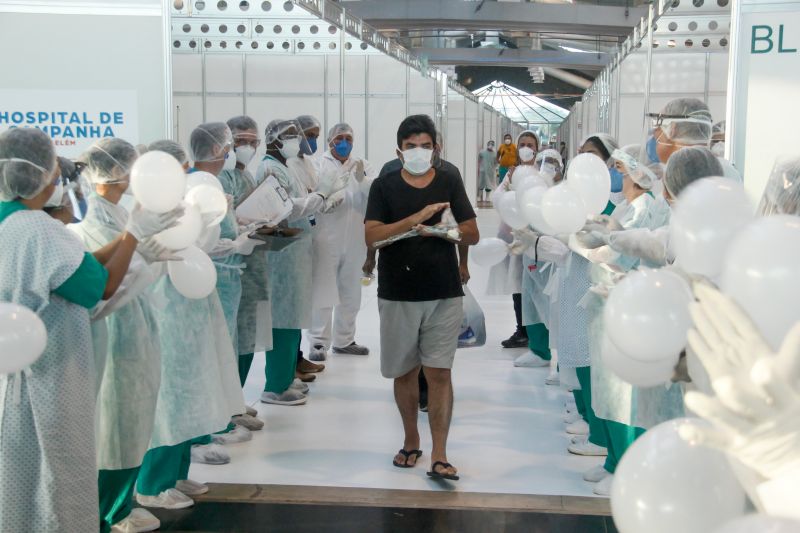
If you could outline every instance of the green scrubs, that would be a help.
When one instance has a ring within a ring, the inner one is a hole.
[[[265,372],[266,378],[265,391],[281,394],[286,391],[294,380],[297,362],[297,353],[300,347],[301,339],[301,329],[277,329],[272,329],[273,337],[273,349],[266,353],[266,365]]]
[[[549,332],[546,326],[541,323],[534,324],[525,326],[528,337],[528,346],[530,350],[545,361],[551,361],[551,354],[549,346]]]
[[[607,445],[608,454],[603,468],[610,473],[613,474],[619,462],[624,454],[637,438],[641,436],[645,431],[643,428],[639,428],[626,425],[617,422],[601,419],[597,419]]]
[[[114,525],[128,517],[133,509],[133,495],[140,467],[117,470],[100,470],[98,474],[99,507],[100,513],[100,529],[102,533],[108,533]]]
[[[156,496],[165,491],[175,487],[177,481],[187,479],[191,460],[191,447],[195,440],[191,440],[172,446],[163,446],[149,450],[145,456],[137,479],[137,490],[139,494],[150,496]]]
[[[576,372],[580,386],[579,390],[573,391],[578,393],[576,396],[576,406],[577,404],[577,396],[580,396],[584,409],[581,414],[584,419],[589,425],[589,442],[602,447],[607,447],[607,442],[604,433],[602,429],[601,420],[597,418],[591,405],[592,392],[591,391],[591,375],[590,366],[576,368]]]

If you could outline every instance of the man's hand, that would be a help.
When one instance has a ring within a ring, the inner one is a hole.
[[[420,225],[431,218],[436,214],[450,206],[446,201],[445,203],[440,203],[430,204],[411,217],[412,222],[415,227]]]
[[[362,272],[365,274],[373,274],[376,264],[374,254],[368,254],[368,255],[362,268]]]
[[[467,284],[471,277],[470,274],[467,261],[464,261],[459,264],[459,272],[462,285]]]

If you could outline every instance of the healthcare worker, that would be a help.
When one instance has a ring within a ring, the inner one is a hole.
[[[527,347],[529,341],[526,329],[522,322],[522,256],[508,256],[500,263],[491,268],[487,290],[487,295],[504,295],[511,294],[515,313],[516,325],[515,332],[507,339],[501,342],[502,348],[518,348]],[[534,162],[536,154],[539,150],[539,139],[535,132],[527,130],[519,134],[516,144],[504,144],[500,149],[510,146],[518,146],[518,153],[514,158],[514,163],[530,164]],[[512,189],[511,181],[513,177],[510,177],[508,182],[501,180],[500,186],[492,193],[491,198],[493,205],[498,205],[499,196]],[[511,228],[502,222],[497,236],[508,243],[512,242]],[[503,175],[509,172],[513,175],[513,170],[509,167]],[[509,141],[511,136],[506,135]],[[501,172],[503,163],[501,159]]]
[[[302,134],[301,144],[299,153],[297,157],[287,160],[288,165],[309,192],[315,191],[319,184],[318,172],[318,166],[320,157],[325,150],[319,150],[318,142],[321,132],[321,125],[317,119],[310,115],[302,115],[296,118],[296,122],[301,130]]]
[[[588,331],[588,315],[585,308],[578,304],[591,286],[590,279],[590,262],[582,256],[572,252],[565,266],[559,270],[558,281],[558,336],[557,341],[561,384],[572,388],[577,408],[582,418],[567,425],[567,433],[574,435],[587,435],[590,431],[590,425],[596,424],[591,405],[590,357]],[[592,153],[608,164],[612,163],[611,155],[618,147],[616,142],[609,134],[599,133],[590,136],[580,144],[579,154]],[[613,204],[609,201],[603,214],[610,214],[614,208]]]
[[[512,134],[506,133],[503,137],[503,144],[498,149],[496,159],[499,165],[498,175],[499,177],[499,183],[503,181],[509,169],[519,163],[518,154],[518,146],[512,142]]]
[[[481,203],[487,200],[487,193],[491,192],[496,187],[498,162],[497,161],[495,149],[495,142],[491,140],[487,142],[486,149],[479,152],[478,159],[478,193],[477,202]]]
[[[603,316],[605,298],[620,276],[611,272],[605,265],[613,265],[616,271],[628,271],[638,265],[636,257],[619,254],[603,257],[604,247],[600,247],[591,256],[596,262],[592,269],[594,286],[585,303],[591,316],[590,320],[592,397],[591,404],[596,417],[587,443],[573,443],[569,450],[574,453],[591,454],[593,448],[599,441],[607,450],[607,457],[602,467],[592,469],[584,474],[584,480],[597,483],[593,489],[596,494],[607,496],[610,492],[614,472],[625,451],[647,429],[665,421],[683,416],[682,388],[677,384],[648,388],[635,387],[620,379],[604,366],[601,353],[604,327]],[[652,188],[653,175],[649,175],[647,167],[633,160],[632,149],[624,153],[616,153],[617,166],[625,176],[626,201],[617,208],[610,218],[628,232],[649,231],[666,226],[669,217],[664,203],[647,192]],[[665,189],[676,195],[695,180],[714,175],[722,167],[707,148],[693,147],[682,149],[671,156],[667,165],[664,181]]]
[[[101,301],[112,297],[120,286],[139,242],[173,225],[183,209],[157,215],[137,207],[113,241],[90,255],[76,236],[61,223],[44,213],[41,208],[56,191],[55,180],[59,178],[54,147],[49,136],[36,128],[14,128],[0,135],[0,299],[35,311],[47,329],[47,346],[38,361],[19,372],[0,376],[0,531],[17,533],[51,531],[88,532],[99,531],[95,426],[96,380],[89,310]]]
[[[329,349],[338,354],[369,355],[369,349],[355,342],[356,320],[361,304],[361,282],[363,263],[367,256],[367,248],[363,236],[364,218],[370,187],[375,178],[374,170],[366,160],[353,156],[353,130],[347,123],[336,124],[329,132],[327,139],[329,149],[319,158],[319,176],[348,174],[346,188],[336,194],[341,197],[341,203],[318,215],[315,236],[312,326],[310,330],[311,360],[325,360]]]
[[[311,299],[312,265],[309,259],[312,255],[311,224],[309,217],[325,209],[327,198],[337,190],[332,182],[321,181],[316,191],[312,194],[287,167],[287,160],[298,156],[302,139],[302,133],[295,121],[273,120],[265,129],[266,154],[257,171],[256,180],[260,183],[269,176],[273,176],[291,197],[293,208],[288,220],[288,227],[301,230],[294,243],[279,251],[267,252],[269,268],[269,290],[273,320],[272,329],[273,347],[266,355],[266,384],[260,400],[265,403],[291,406],[305,404],[308,399],[301,389],[291,387],[294,381],[302,330],[311,326]]]
[[[219,225],[205,229],[201,239],[204,243],[217,271],[216,289],[221,302],[236,359],[238,375],[239,364],[238,351],[238,312],[242,295],[241,273],[245,267],[244,257],[251,255],[262,242],[249,238],[249,231],[240,231],[233,207],[232,194],[229,198],[228,211]],[[224,122],[214,122],[198,127],[196,136],[192,138],[192,151],[194,155],[194,167],[190,171],[204,171],[216,176],[225,171],[234,172],[237,159],[234,151],[227,152],[223,162],[214,156],[215,150],[227,145],[233,140],[235,149],[235,141],[229,128]],[[219,444],[229,444],[251,440],[250,428],[259,429],[263,428],[263,422],[244,412],[234,416],[226,431],[211,436],[213,442]]]
[[[238,380],[235,356],[225,316],[216,290],[204,299],[188,299],[177,290],[168,276],[162,276],[151,289],[154,314],[159,325],[162,369],[151,448],[145,456],[137,481],[137,502],[144,507],[175,509],[190,507],[195,503],[190,497],[208,492],[207,485],[187,479],[190,461],[224,465],[231,459],[221,446],[210,444],[209,434],[226,429],[232,415],[244,413],[244,402]],[[230,146],[213,144],[210,155],[199,150],[207,144],[205,132],[194,129],[189,143],[198,148],[197,157],[201,160],[217,159],[220,166]],[[178,153],[176,158],[180,163],[187,159],[185,154]],[[169,153],[177,152],[177,146],[173,146]]]
[[[95,354],[104,358],[98,368],[99,388],[95,418],[101,531],[108,532],[115,524],[118,529],[150,530],[159,527],[160,521],[145,509],[132,509],[134,487],[141,464],[148,447],[152,433],[161,374],[161,361],[158,324],[155,319],[149,292],[144,290],[157,279],[143,258],[136,254],[123,284],[132,293],[124,304],[106,316],[93,322]],[[131,167],[139,155],[131,143],[117,138],[108,138],[97,142],[79,158],[86,165],[81,176],[90,183],[91,191],[88,197],[88,211],[80,223],[69,226],[90,251],[96,251],[111,242],[125,227],[130,214],[118,203],[129,187]]]
[[[236,340],[238,359],[238,370],[241,387],[245,384],[255,353],[271,349],[272,345],[271,311],[269,301],[267,260],[265,251],[256,248],[252,254],[243,256],[245,267],[241,275],[242,292],[237,315],[237,329]],[[225,193],[231,196],[234,208],[240,205],[245,198],[256,189],[256,181],[247,168],[254,158],[261,143],[259,136],[257,123],[249,116],[237,116],[228,120],[227,124],[233,136],[235,161],[235,167],[231,169],[223,169],[218,176]],[[234,423],[241,424],[251,430],[263,429],[263,422],[256,417],[258,411],[248,406],[244,417],[234,417]]]

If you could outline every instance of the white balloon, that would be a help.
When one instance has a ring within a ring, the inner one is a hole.
[[[202,219],[199,211],[196,207],[184,203],[185,211],[184,215],[178,220],[178,224],[173,227],[156,234],[153,238],[160,244],[171,250],[181,250],[188,247],[197,240],[202,231]]]
[[[219,242],[221,234],[221,224],[217,224],[204,228],[201,234],[198,238],[195,244],[198,248],[207,253],[211,252],[218,242]]]
[[[511,177],[511,190],[519,190],[519,186],[522,184],[525,179],[534,175],[536,171],[534,166],[530,165],[520,165],[515,167],[514,171]]]
[[[527,191],[534,188],[547,188],[547,185],[544,180],[537,172],[533,174],[527,175],[517,184],[515,191],[517,204],[520,209],[522,208],[522,199]]]
[[[469,257],[477,264],[481,266],[490,267],[502,262],[508,256],[508,246],[506,242],[498,238],[482,238],[475,246],[471,247]]]
[[[186,188],[187,192],[197,186],[206,185],[210,186],[216,189],[220,192],[225,193],[221,183],[217,177],[210,173],[205,171],[196,171],[187,175],[186,182]]]
[[[730,520],[743,515],[746,507],[745,494],[729,465],[725,454],[704,446],[687,442],[679,434],[679,428],[685,425],[707,426],[707,422],[697,419],[682,418],[663,423],[647,431],[624,454],[615,472],[611,493],[611,506],[615,524],[621,533],[707,533]]]
[[[735,300],[749,315],[773,349],[777,350],[791,327],[800,320],[800,251],[800,217],[788,215],[771,215],[756,220],[738,234],[730,245],[724,259],[724,267],[720,284],[721,289]]]
[[[752,220],[754,210],[742,184],[726,178],[706,178],[694,182],[681,193],[674,206],[670,220],[670,245],[679,261],[682,269],[690,273],[702,275],[714,280],[722,272],[725,252],[737,233]]]
[[[11,374],[27,368],[39,359],[46,347],[47,341],[47,332],[44,324],[38,315],[26,307],[7,302],[0,302],[0,374]]]
[[[131,169],[130,178],[131,191],[139,203],[146,209],[158,213],[163,213],[174,209],[179,203],[185,194],[186,175],[182,166],[173,156],[159,151],[152,151],[144,154],[135,161]]]
[[[784,518],[775,517],[761,514],[750,514],[727,523],[714,531],[714,533],[796,533],[800,532],[800,521]]]
[[[579,230],[584,226],[587,216],[586,206],[580,196],[563,182],[547,190],[542,199],[542,214],[545,222],[557,234],[573,233]]]
[[[223,192],[209,185],[199,185],[190,189],[187,193],[185,199],[186,203],[196,207],[203,216],[208,216],[212,220],[208,225],[212,226],[217,225],[225,218],[228,210],[228,203]]]
[[[528,222],[522,214],[517,204],[515,191],[508,191],[503,194],[498,201],[498,208],[502,220],[513,229],[521,229],[527,226]]]
[[[688,331],[691,325],[689,304],[694,300],[689,286],[681,277],[668,271],[642,269],[629,274],[618,283],[611,291],[604,310],[604,325],[612,342],[631,358],[646,362],[673,360],[686,346]]]
[[[545,234],[551,235],[555,233],[551,227],[546,222],[542,214],[542,198],[547,191],[547,187],[534,187],[527,190],[522,194],[521,201],[521,212],[528,222],[531,225],[538,231]]]
[[[648,362],[639,361],[626,354],[615,345],[605,333],[602,342],[601,354],[603,363],[621,379],[626,382],[638,387],[651,387],[667,384],[673,375],[675,366],[679,359],[679,353],[675,353],[672,358]]]
[[[598,215],[604,211],[609,201],[611,184],[608,166],[597,155],[585,153],[577,155],[569,165],[566,182],[570,189],[577,193],[584,202],[588,216]]]
[[[168,271],[170,280],[178,292],[190,299],[201,299],[210,295],[216,287],[217,277],[216,269],[207,254],[195,246],[191,246],[178,252],[177,255],[183,258],[183,261],[168,261]]]

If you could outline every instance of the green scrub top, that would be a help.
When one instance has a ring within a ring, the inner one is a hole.
[[[87,252],[78,268],[68,279],[52,292],[69,301],[85,308],[90,309],[102,300],[108,277],[108,271],[91,254]],[[17,201],[10,202],[0,202],[0,223],[17,211],[28,209],[25,205]]]

